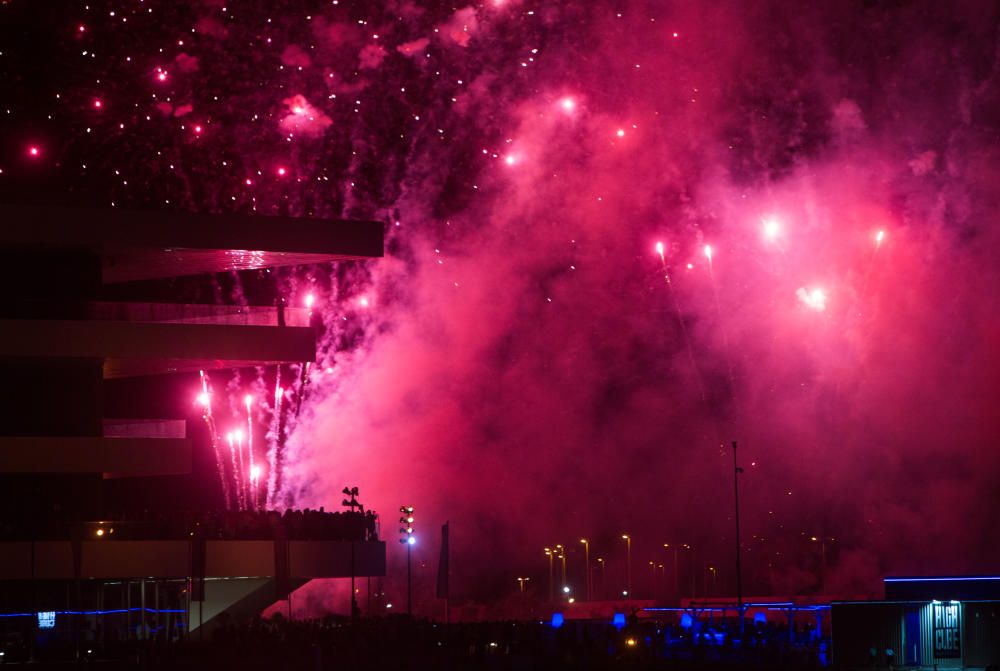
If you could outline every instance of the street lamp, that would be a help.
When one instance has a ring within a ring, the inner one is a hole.
[[[584,538],[579,540],[585,547],[585,558],[586,574],[585,578],[586,598],[589,601],[592,597],[592,590],[589,557],[589,541]]]
[[[627,551],[626,574],[626,591],[629,601],[631,598],[632,591],[631,586],[631,539],[629,534],[623,534],[621,538],[626,541]]]
[[[408,616],[412,616],[412,580],[411,549],[416,541],[415,536],[413,536],[414,506],[401,506],[400,511],[402,515],[399,522],[406,526],[400,527],[400,532],[403,536],[400,540],[401,543],[406,545],[407,553],[407,612]]]
[[[561,561],[561,585],[565,588],[567,581],[566,558],[565,551],[565,547],[558,543],[555,547],[559,553],[558,557]]]
[[[554,551],[550,548],[547,547],[543,549],[545,554],[548,558],[549,578],[548,584],[549,598],[550,602],[554,601]]]
[[[672,550],[673,554],[674,588],[674,593],[675,597],[680,598],[679,583],[679,550],[683,549],[688,550],[692,549],[689,544],[669,543],[664,543],[663,547],[668,550]]]
[[[601,589],[602,599],[606,594],[606,564],[604,559],[598,556],[597,561],[601,570]]]
[[[525,588],[525,583],[530,581],[530,577],[517,577],[516,580],[519,584],[519,591],[524,594]]]
[[[651,576],[652,580],[651,585],[651,592],[652,598],[656,598],[657,587],[656,564],[654,561],[647,561],[651,571]]]
[[[738,490],[739,477],[743,472],[742,468],[738,466],[737,457],[737,441],[732,441],[733,455],[734,481],[735,525],[736,563],[735,561],[736,577],[737,599],[740,629],[739,630],[741,639],[744,633],[744,616],[742,586],[740,531],[739,504],[739,488]]]

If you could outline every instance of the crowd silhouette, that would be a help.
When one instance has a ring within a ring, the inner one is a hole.
[[[322,508],[316,509],[273,511],[224,511],[167,513],[159,512],[120,513],[103,520],[72,522],[61,520],[26,520],[8,519],[0,522],[0,540],[162,540],[200,538],[211,540],[333,540],[378,541],[378,515],[372,511],[345,511],[329,512]]]

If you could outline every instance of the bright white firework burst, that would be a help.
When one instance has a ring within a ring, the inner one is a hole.
[[[809,309],[819,312],[824,311],[826,307],[827,296],[823,289],[819,288],[815,288],[808,290],[801,286],[796,292],[798,299]]]

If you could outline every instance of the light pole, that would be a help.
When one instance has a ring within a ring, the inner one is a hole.
[[[739,476],[744,470],[738,466],[737,457],[737,441],[732,441],[734,472],[734,488],[736,541],[736,575],[737,601],[741,639],[744,633],[744,617],[742,591],[741,556],[740,533],[739,504],[739,492],[738,488]]]
[[[411,549],[416,540],[413,534],[414,510],[414,506],[401,506],[399,511],[403,514],[399,521],[406,526],[400,528],[400,532],[404,536],[400,539],[400,543],[406,544],[407,554],[407,615],[412,617],[412,578]]]
[[[352,534],[351,539],[351,596],[350,603],[351,619],[353,623],[356,619],[356,614],[358,610],[356,601],[355,582],[355,540]],[[361,503],[357,501],[357,496],[359,492],[358,487],[347,487],[345,486],[341,493],[351,498],[342,500],[342,505],[349,508],[352,514],[358,509],[363,512],[363,507]]]
[[[655,600],[657,589],[657,584],[656,563],[650,560],[648,563],[651,571],[651,595]]]
[[[821,551],[820,582],[821,588],[825,590],[825,577],[827,565],[826,560],[826,553],[825,549],[827,541],[835,542],[835,538],[822,536],[821,537],[811,536],[810,540],[815,543],[816,542],[820,543]]]
[[[690,594],[693,598],[696,594],[697,581],[696,556],[692,548],[692,549],[689,559]]]
[[[519,577],[515,579],[519,585],[519,591],[524,594],[525,588],[525,583],[530,581],[530,577]]]
[[[600,566],[601,572],[601,592],[602,598],[606,597],[606,564],[604,559],[598,556],[597,561]]]
[[[585,558],[586,574],[585,578],[586,598],[589,602],[592,598],[591,594],[592,590],[591,581],[589,557],[589,541],[585,538],[579,540],[585,547]]]
[[[548,558],[549,578],[548,584],[549,590],[549,600],[550,602],[554,601],[554,551],[550,548],[546,547],[544,550],[545,554]]]
[[[567,566],[566,562],[567,560],[564,547],[560,545],[556,545],[560,552],[559,558],[561,561],[561,584],[564,592],[566,591],[567,583]]]
[[[678,554],[679,549],[677,544],[666,543],[662,545],[665,549],[673,551],[673,582],[674,586],[673,588],[674,596],[679,599],[679,577]]]
[[[626,573],[626,593],[627,601],[631,600],[632,593],[631,584],[631,539],[629,534],[623,534],[622,539],[626,541],[627,550]]]

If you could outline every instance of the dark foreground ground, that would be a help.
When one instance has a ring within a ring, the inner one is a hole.
[[[113,644],[75,643],[35,650],[33,669],[80,667],[107,669],[218,669],[225,671],[246,671],[258,669],[351,670],[362,671],[388,669],[493,670],[502,671],[578,669],[822,669],[826,662],[826,643],[805,631],[791,639],[786,631],[762,627],[747,631],[742,639],[722,629],[701,630],[633,622],[620,630],[606,623],[568,622],[558,628],[540,622],[499,622],[444,625],[430,622],[386,618],[353,623],[332,619],[287,622],[280,619],[220,628],[212,634],[169,643],[150,641]],[[9,648],[5,660],[11,666],[24,664],[31,651]]]

